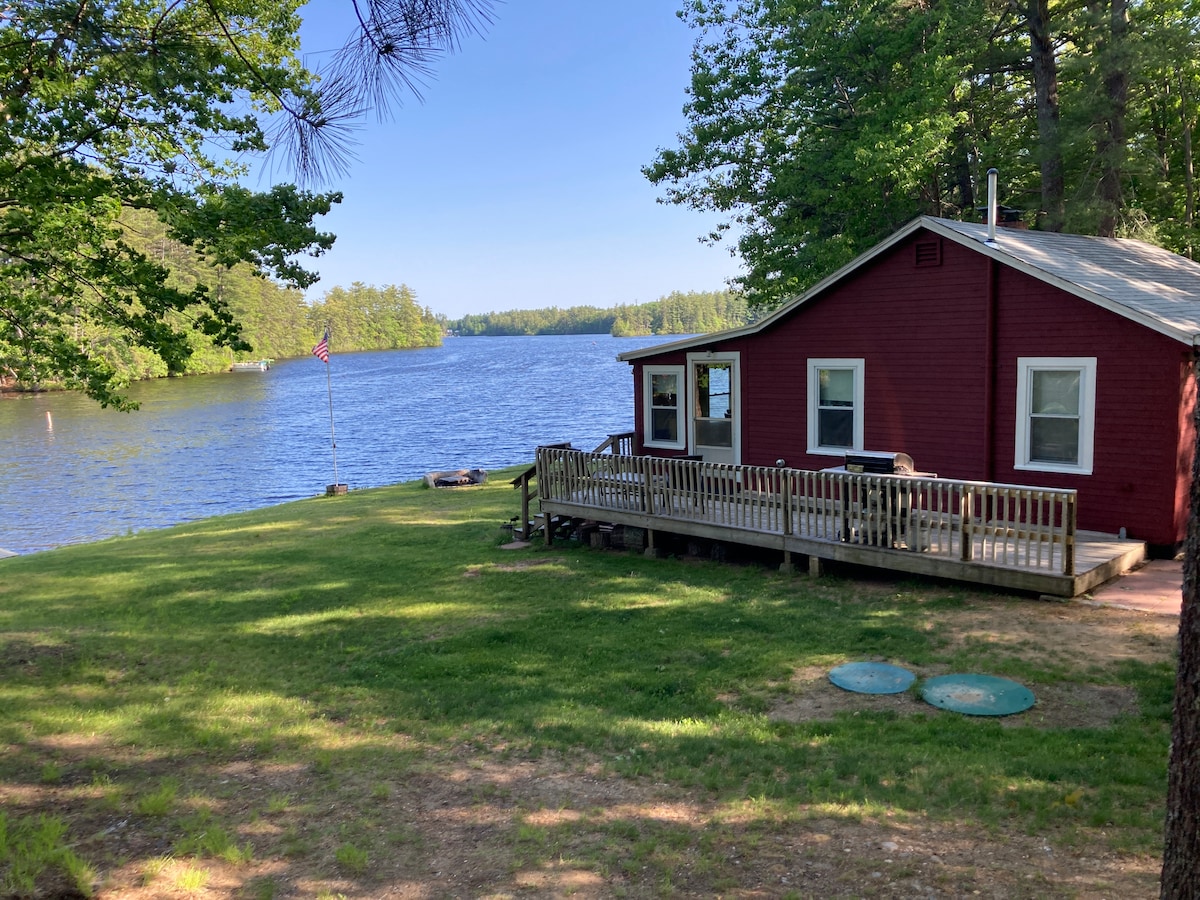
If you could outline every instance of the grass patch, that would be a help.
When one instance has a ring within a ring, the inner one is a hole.
[[[367,870],[368,862],[368,855],[366,851],[351,844],[343,844],[336,849],[335,858],[339,866],[354,875],[360,875]]]
[[[48,885],[67,892],[73,891],[76,895],[91,896],[92,870],[68,846],[68,828],[60,818],[46,815],[31,817],[11,817],[0,809],[0,896],[13,897],[33,896]]]
[[[136,804],[136,811],[143,816],[164,816],[170,813],[175,806],[176,797],[178,790],[178,782],[173,779],[168,779],[151,792],[139,798]]]
[[[414,484],[298,503],[4,561],[0,603],[0,789],[30,815],[6,820],[7,877],[22,891],[57,872],[118,871],[132,859],[156,878],[169,847],[176,887],[197,891],[217,875],[242,881],[245,896],[344,891],[347,876],[367,888],[382,878],[426,879],[445,842],[460,842],[470,870],[568,895],[600,879],[646,879],[659,892],[734,891],[752,843],[765,860],[782,831],[833,821],[851,829],[885,821],[1036,836],[1062,847],[1090,841],[1108,852],[1153,855],[1160,840],[1172,674],[1169,653],[1142,634],[1143,656],[1086,658],[1032,632],[1006,640],[976,617],[1028,619],[1032,601],[924,583],[782,576],[767,568],[593,551],[571,543],[510,553],[498,547],[517,500],[501,472],[482,488],[431,492]],[[856,659],[886,659],[924,672],[983,671],[1045,686],[1097,685],[1136,697],[1133,711],[1095,727],[981,720],[939,713],[921,705],[785,719],[774,712],[795,695],[794,673]],[[650,785],[689,809],[690,825],[606,798],[596,810],[582,786],[554,794],[557,783],[585,784],[588,778],[631,791]]]

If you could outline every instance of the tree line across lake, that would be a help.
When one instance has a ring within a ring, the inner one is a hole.
[[[606,309],[583,305],[563,309],[559,307],[468,315],[448,324],[453,333],[465,336],[480,335],[504,336],[548,334],[609,334],[620,337],[660,334],[687,334],[708,333],[747,324],[751,317],[745,300],[740,294],[728,291],[698,292],[680,292],[676,291],[657,300],[641,304],[622,304]]]
[[[440,346],[445,333],[464,335],[609,334],[619,336],[702,333],[745,324],[749,319],[746,303],[739,295],[728,291],[675,293],[641,305],[624,304],[605,309],[588,306],[495,312],[452,320],[419,304],[415,292],[405,284],[378,287],[357,282],[347,287],[334,287],[316,301],[306,301],[302,293],[261,277],[247,263],[218,268],[202,260],[190,247],[169,236],[162,222],[147,212],[126,211],[124,222],[128,242],[148,258],[170,270],[173,286],[188,292],[203,282],[225,303],[239,326],[245,347],[236,351],[220,344],[203,329],[180,327],[191,347],[182,371],[171,371],[161,356],[127,339],[119,330],[80,320],[81,336],[126,382],[177,374],[200,374],[227,370],[235,360],[305,356],[329,326],[333,353]],[[0,372],[0,387],[48,387],[6,381]],[[177,324],[185,327],[184,312],[176,312]]]

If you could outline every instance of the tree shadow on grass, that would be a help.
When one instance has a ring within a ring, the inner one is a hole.
[[[1109,730],[1052,733],[942,717],[848,714],[829,721],[772,722],[766,708],[797,668],[868,658],[927,665],[945,651],[930,615],[954,615],[954,603],[926,603],[832,579],[792,581],[761,570],[557,549],[532,555],[538,565],[514,565],[491,531],[472,521],[397,525],[385,503],[372,503],[360,517],[221,520],[192,530],[67,552],[8,588],[0,732],[10,751],[1,765],[5,805],[24,816],[51,810],[67,819],[81,851],[116,882],[134,886],[157,860],[184,847],[223,884],[351,893],[365,885],[414,883],[449,896],[489,882],[520,887],[515,871],[552,879],[555,853],[579,856],[568,868],[631,887],[644,867],[656,888],[690,882],[698,858],[710,872],[693,883],[714,890],[743,883],[727,853],[684,851],[723,826],[715,810],[761,798],[763,829],[813,808],[844,810],[848,822],[867,809],[1064,829],[1118,820],[1142,834],[1148,799],[1161,794],[1162,724],[1135,719]],[[590,782],[600,807],[626,802],[629,812],[599,817],[573,839],[567,823],[531,824],[526,813],[556,796],[543,785],[570,781],[569,803],[586,817]],[[650,808],[663,793],[682,792],[697,812],[687,824],[663,826]],[[179,783],[169,810],[152,815],[145,801],[172,778]],[[388,864],[350,872],[359,852]]]

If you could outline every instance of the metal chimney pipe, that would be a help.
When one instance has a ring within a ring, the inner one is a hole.
[[[987,224],[988,228],[986,243],[993,245],[996,241],[996,234],[998,214],[997,186],[998,176],[998,169],[992,166],[987,173]]]

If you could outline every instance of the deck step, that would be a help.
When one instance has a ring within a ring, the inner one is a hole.
[[[518,524],[514,523],[514,536],[518,536],[523,540],[529,541],[535,536],[545,532],[547,526],[546,515],[538,512],[531,520],[527,522],[523,534],[518,534],[521,530]],[[551,515],[549,525],[555,532],[564,525],[573,521],[572,517],[567,516]]]
[[[1074,592],[1076,596],[1083,595],[1094,588],[1139,566],[1147,560],[1147,548],[1145,543],[1130,541],[1113,536],[1086,532],[1079,532],[1080,546],[1085,548],[1076,563],[1080,573],[1075,576]]]

